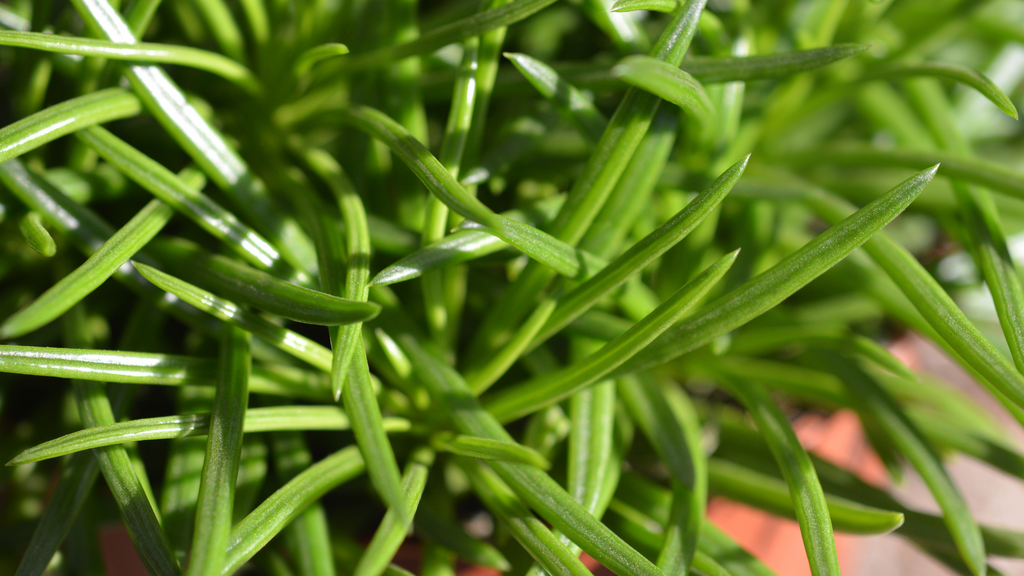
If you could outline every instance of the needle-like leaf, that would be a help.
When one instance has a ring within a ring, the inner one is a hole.
[[[822,488],[810,458],[799,442],[786,417],[759,383],[749,382],[730,382],[728,389],[747,409],[780,468],[789,488],[812,574],[819,576],[839,574],[839,567],[834,538],[831,518]]]
[[[701,84],[688,73],[662,60],[645,56],[630,56],[623,60],[612,69],[612,73],[629,84],[645,90],[679,106],[706,129],[710,129],[716,113],[714,106]]]
[[[210,417],[206,412],[125,421],[107,426],[98,426],[69,434],[26,450],[10,461],[7,465],[18,465],[61,456],[98,447],[138,441],[204,436],[208,433]],[[350,430],[350,419],[340,408],[329,406],[280,406],[278,407],[253,408],[246,411],[243,429],[247,433],[295,430]],[[406,419],[392,417],[384,419],[383,426],[389,432],[409,431],[410,424]]]
[[[19,229],[27,244],[34,250],[41,255],[47,257],[51,257],[55,255],[57,249],[56,244],[52,237],[46,229],[43,224],[42,218],[38,212],[30,211],[20,220]]]
[[[353,446],[336,452],[305,470],[265,500],[232,529],[227,547],[226,560],[221,575],[231,575],[257,552],[306,508],[311,503],[317,500],[330,490],[360,474],[365,469],[358,450]]]
[[[248,311],[229,301],[221,298],[156,269],[137,262],[132,262],[136,269],[148,280],[169,293],[225,322],[233,323],[261,339],[325,372],[331,372],[331,352],[321,345],[301,335],[277,325],[263,317]]]
[[[89,126],[138,115],[142,109],[139,99],[124,89],[118,88],[111,88],[67,100],[0,129],[0,162],[5,162],[67,134],[75,132]]]
[[[518,444],[507,443],[502,441],[463,435],[449,435],[438,435],[432,439],[432,446],[438,450],[462,456],[484,460],[492,460],[527,464],[546,470],[552,466],[548,460],[531,448]]]
[[[231,530],[236,481],[242,449],[243,426],[248,400],[248,384],[251,362],[249,334],[237,327],[225,323],[222,330],[218,371],[218,382],[210,417],[205,461],[202,473],[196,512],[195,527],[188,570],[188,576],[219,576],[224,564],[226,548]]]
[[[80,266],[59,281],[30,304],[5,320],[0,327],[0,338],[14,338],[30,332],[50,322],[71,308],[92,292],[111,276],[158,233],[170,219],[173,213],[170,207],[158,200],[153,200],[97,250]]]
[[[599,141],[607,125],[607,120],[588,97],[574,86],[564,81],[554,69],[542,62],[525,54],[515,53],[505,53],[504,56],[509,59],[539,93],[551,102],[565,119],[575,125],[582,135],[595,143]]]
[[[502,422],[510,421],[556,402],[572,393],[589,385],[613,371],[631,358],[673,325],[713,287],[729,269],[738,254],[738,250],[726,255],[680,289],[650,314],[623,334],[586,359],[554,373],[541,376],[502,391],[484,402],[488,410]]]
[[[49,52],[99,57],[109,59],[142,62],[178,64],[211,72],[237,84],[252,93],[258,93],[260,89],[258,82],[252,72],[237,62],[218,54],[190,47],[161,44],[141,43],[129,45],[91,38],[79,37],[71,37],[31,32],[0,31],[0,45],[34,49]]]
[[[337,43],[329,43],[313,47],[306,50],[296,58],[293,67],[295,75],[301,77],[306,75],[314,65],[323,60],[334,57],[344,55],[349,53],[348,47],[343,44]]]
[[[611,7],[611,12],[630,12],[640,10],[644,10],[671,13],[678,7],[679,3],[677,0],[618,0]]]
[[[162,241],[153,243],[152,251],[168,266],[172,273],[186,281],[236,303],[248,304],[279,316],[304,323],[331,326],[352,323],[370,319],[376,316],[380,309],[377,304],[366,302],[355,302],[292,284],[228,258],[206,252],[186,241]]]
[[[841,222],[834,220],[834,226],[771,268],[711,303],[702,312],[670,329],[645,350],[618,371],[624,373],[662,363],[699,347],[770,309],[828,269],[868,239],[907,207],[933,177],[938,167],[934,166],[910,178]]]
[[[92,350],[84,349],[35,347],[31,346],[0,346],[0,372],[52,377],[137,384],[192,385],[209,385],[215,380],[215,363],[209,359],[176,355]]]

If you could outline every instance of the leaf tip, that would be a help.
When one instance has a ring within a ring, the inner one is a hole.
[[[938,163],[933,166],[922,171],[921,175],[930,180],[934,177],[942,163]]]

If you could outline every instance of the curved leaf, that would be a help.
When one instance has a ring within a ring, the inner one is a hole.
[[[32,32],[0,31],[0,45],[27,48],[49,52],[106,58],[106,59],[175,64],[204,70],[218,75],[235,83],[253,93],[258,93],[260,89],[257,79],[247,68],[235,61],[215,53],[190,47],[161,44],[139,43],[129,45],[91,38],[81,37],[72,37]]]
[[[554,373],[544,375],[506,389],[485,400],[486,409],[502,422],[510,421],[556,402],[572,393],[589,385],[613,371],[631,358],[673,325],[714,286],[729,269],[738,255],[738,250],[726,255],[681,288],[655,310],[623,334],[586,359]]]
[[[516,462],[533,466],[546,470],[551,466],[549,461],[533,449],[522,445],[502,441],[463,435],[442,434],[434,437],[431,443],[438,450],[462,456],[484,460]]]
[[[544,63],[527,55],[518,53],[503,53],[509,59],[538,92],[553,104],[563,117],[577,127],[581,134],[595,143],[600,140],[607,125],[607,120],[588,97],[578,89],[561,78],[556,71]]]
[[[52,237],[43,225],[42,218],[38,212],[30,211],[20,220],[19,229],[26,242],[31,248],[44,257],[53,257],[56,253],[56,244]],[[0,327],[0,337],[2,337],[2,327]]]
[[[973,69],[961,65],[936,62],[888,62],[869,68],[862,79],[867,80],[879,78],[896,79],[924,76],[946,78],[970,86],[986,97],[1001,110],[1014,119],[1018,119],[1018,113],[1012,102],[998,86],[983,74]]]
[[[645,367],[663,363],[706,344],[767,311],[831,267],[863,243],[906,208],[920,193],[936,172],[936,166],[910,178],[822,234],[771,268],[709,304],[702,312],[670,329],[635,358],[619,369],[617,373],[628,373]]]
[[[689,115],[695,118],[702,127],[709,128],[713,125],[715,114],[714,106],[701,84],[688,73],[673,65],[661,60],[645,56],[631,56],[624,59],[612,69],[612,73],[629,84],[647,91],[682,108]]]
[[[52,321],[74,306],[101,285],[157,234],[171,218],[173,210],[158,200],[152,200],[123,227],[115,233],[80,266],[59,281],[30,304],[5,320],[0,327],[0,338],[8,339],[26,334]]]
[[[334,57],[344,55],[349,53],[349,49],[346,45],[338,43],[329,43],[320,45],[307,49],[296,58],[293,67],[295,75],[300,77],[306,75],[314,65],[323,60]]]
[[[643,10],[671,13],[678,7],[679,3],[677,0],[618,0],[611,7],[611,12],[629,12]]]

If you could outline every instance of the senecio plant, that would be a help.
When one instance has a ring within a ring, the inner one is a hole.
[[[883,345],[911,330],[945,350],[1024,426],[1024,292],[1011,249],[1024,225],[1022,142],[1011,95],[1021,82],[1024,5],[1018,0],[438,0],[14,0],[0,6],[0,209],[0,397],[3,470],[0,479],[0,574],[96,575],[127,563],[128,553],[100,546],[100,535],[123,525],[145,569],[155,576],[452,574],[471,564],[519,575],[585,575],[584,552],[617,575],[767,576],[773,572],[705,518],[709,496],[725,497],[797,521],[812,574],[840,574],[833,533],[878,534],[893,531],[959,574],[985,575],[990,556],[1024,557],[1024,533],[978,524],[942,461],[960,453],[1024,479],[1024,459],[996,418],[936,376],[913,372]],[[926,483],[940,514],[911,510],[880,486],[804,451],[790,423],[798,414],[855,411],[894,484],[910,469]]]

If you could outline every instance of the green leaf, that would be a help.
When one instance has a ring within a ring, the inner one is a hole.
[[[215,378],[215,363],[208,359],[173,355],[79,349],[0,345],[0,372],[51,377],[138,384],[193,385],[211,385]]]
[[[585,551],[611,570],[622,573],[658,576],[662,574],[651,562],[631,548],[619,537],[598,521],[545,473],[535,467],[494,461],[490,467],[523,501]],[[414,367],[414,372],[430,394],[435,403],[452,421],[456,428],[463,434],[507,442],[515,441],[495,418],[481,407],[459,375],[449,366],[423,349],[413,337],[404,334],[400,340]]]
[[[53,257],[56,253],[56,244],[52,237],[43,225],[42,218],[38,212],[30,211],[20,220],[19,229],[26,242],[31,248],[44,257]],[[2,328],[0,328],[0,333],[2,333]]]
[[[218,54],[190,47],[163,44],[141,43],[127,45],[93,38],[60,36],[60,35],[31,32],[0,31],[0,45],[34,49],[42,51],[138,62],[175,64],[204,70],[218,75],[237,84],[251,93],[260,93],[260,88],[257,79],[247,68],[235,61]]]
[[[502,441],[463,435],[453,435],[449,433],[435,436],[431,441],[431,445],[438,450],[462,456],[484,460],[492,460],[510,462],[516,462],[533,466],[546,470],[552,466],[548,460],[531,448],[517,444]]]
[[[293,68],[295,75],[301,77],[306,75],[311,69],[316,64],[323,60],[334,57],[344,55],[349,53],[348,47],[343,44],[337,43],[329,43],[316,46],[308,49],[295,58],[295,62]]]
[[[140,558],[150,573],[159,576],[177,576],[180,571],[158,517],[134,468],[128,453],[124,446],[108,446],[93,451],[100,469],[117,504],[129,536]],[[113,408],[102,383],[73,380],[73,388],[77,407],[84,426],[90,427],[114,424],[115,418]],[[84,310],[79,306],[64,319],[65,340],[76,345],[89,345],[91,339],[86,329]]]
[[[392,44],[368,52],[354,54],[339,64],[338,70],[325,68],[321,70],[321,75],[327,77],[335,75],[339,70],[347,72],[382,66],[413,55],[426,54],[450,44],[462,41],[485,32],[504,27],[524,19],[554,3],[557,0],[516,0],[508,3],[438,27],[409,42]]]
[[[384,114],[369,107],[352,105],[341,112],[343,119],[385,143],[416,175],[433,195],[455,212],[466,218],[482,225],[484,230],[496,236],[547,266],[566,276],[573,277],[580,273],[581,263],[576,251],[570,246],[535,228],[495,213],[466,191],[443,165],[417,140],[402,126]]]
[[[713,124],[716,113],[713,104],[701,84],[688,73],[665,61],[650,57],[637,55],[625,58],[612,69],[612,73],[627,83],[649,92],[682,108],[689,116],[693,117],[704,130],[709,130]]]
[[[202,193],[188,186],[172,172],[104,129],[97,127],[79,132],[77,136],[123,173],[159,199],[183,214],[251,263],[264,269],[285,272],[281,267],[286,267],[277,249],[255,231],[239,221],[236,217]]]
[[[882,429],[887,436],[917,471],[925,482],[943,512],[943,517],[963,559],[974,574],[980,575],[986,572],[985,549],[980,530],[962,496],[943,466],[938,454],[904,413],[898,404],[869,376],[848,360],[836,358],[833,365],[848,387],[851,394]]]
[[[172,273],[186,281],[236,303],[247,304],[285,318],[309,324],[332,326],[368,320],[376,316],[380,309],[377,304],[366,302],[356,302],[292,284],[226,257],[208,253],[187,241],[156,241],[151,247],[152,252],[168,267]]]
[[[513,337],[482,366],[476,369],[472,368],[467,369],[464,374],[467,385],[475,396],[479,396],[497,382],[530,346],[555,310],[560,299],[554,298],[547,298],[540,302]]]
[[[141,110],[139,99],[122,88],[111,88],[68,100],[50,107],[0,129],[0,162],[5,162],[67,134],[75,132],[86,127],[138,115]]]
[[[549,405],[595,382],[621,366],[672,326],[714,286],[729,269],[738,254],[738,250],[726,255],[681,288],[655,310],[627,331],[584,360],[551,374],[547,374],[506,389],[485,401],[485,407],[500,421],[507,422]]]
[[[541,61],[524,54],[516,53],[503,53],[538,92],[553,104],[562,116],[576,127],[582,135],[595,143],[599,141],[605,130],[608,121],[600,111],[596,108],[591,99],[574,86],[562,79],[555,70]]]
[[[1024,377],[1014,367],[977,329],[956,305],[938,283],[905,248],[897,244],[884,233],[879,233],[864,244],[865,250],[898,286],[930,325],[953,349],[967,364],[983,376],[982,383],[997,391],[996,397],[1005,403],[1009,402],[1018,406],[1024,406]],[[852,208],[847,202],[822,192],[807,199],[812,209],[827,220],[834,222],[844,217]]]
[[[835,220],[831,228],[774,266],[712,302],[700,313],[670,329],[635,358],[619,369],[618,373],[628,373],[644,367],[661,364],[704,345],[769,310],[828,269],[868,239],[907,207],[933,177],[938,167],[936,166],[910,178],[841,222]]]
[[[679,4],[678,0],[618,0],[611,7],[611,12],[629,12],[641,10],[655,11],[659,12],[670,13],[674,11],[678,8]]]
[[[549,228],[553,236],[574,247],[583,237],[608,198],[651,124],[660,103],[657,97],[636,89],[630,89],[620,103],[582,173],[576,178],[564,204],[555,220]],[[506,291],[484,319],[469,351],[471,356],[487,357],[510,337],[513,328],[539,298],[540,294],[553,276],[549,271],[536,266],[527,265],[526,269]],[[706,0],[689,0],[678,10],[650,54],[675,66],[681,62],[695,31]]]
[[[668,468],[673,480],[672,518],[666,528],[666,536],[658,561],[659,568],[668,573],[687,573],[694,559],[707,504],[708,483],[707,462],[703,450],[700,424],[694,408],[685,394],[667,390],[647,374],[638,377],[628,376],[619,380],[620,395],[631,416]]]
[[[685,237],[718,206],[742,175],[748,161],[749,156],[732,166],[680,211],[661,226],[638,242],[590,279],[560,299],[558,307],[546,323],[540,334],[532,340],[534,345],[541,343],[560,331],[599,301],[605,295],[619,286],[629,278],[642,271]]]
[[[715,494],[786,518],[797,519],[792,497],[785,483],[778,479],[723,459],[713,458],[709,461],[710,489]],[[827,493],[825,498],[833,527],[838,532],[853,534],[883,534],[891,532],[903,525],[904,516],[901,512],[878,509]]]
[[[548,574],[560,576],[584,576],[591,573],[570,550],[539,520],[530,511],[527,507],[505,483],[491,470],[480,464],[471,463],[464,466],[474,490],[487,508],[496,516],[520,544]]]
[[[0,338],[14,338],[28,333],[47,324],[71,308],[101,285],[157,234],[170,219],[173,213],[169,207],[158,200],[152,200],[123,227],[115,233],[80,266],[59,281],[30,304],[6,319],[0,327]]]
[[[433,451],[426,449],[420,449],[411,457],[402,481],[404,495],[399,504],[402,508],[401,512],[390,506],[354,571],[352,576],[378,576],[382,575],[407,535],[421,498],[434,457]]]
[[[249,334],[237,327],[225,324],[222,330],[218,368],[218,382],[211,412],[204,467],[202,473],[196,512],[196,519],[188,569],[189,576],[219,575],[223,567],[231,528],[236,484],[242,447],[243,427],[248,399],[248,382],[251,362]]]
[[[374,487],[388,506],[394,509],[406,528],[411,524],[411,513],[407,514],[404,492],[395,455],[384,428],[380,408],[371,382],[366,357],[361,340],[357,340],[353,362],[349,365],[348,384],[342,391],[342,398],[347,411],[351,418],[353,431]]]
[[[69,434],[27,449],[10,461],[7,465],[18,465],[62,456],[89,449],[128,442],[203,436],[208,433],[210,418],[209,413],[191,413],[178,415],[124,421],[108,426],[98,426]],[[249,409],[245,414],[244,429],[246,433],[293,430],[350,430],[350,419],[340,408],[329,406],[279,406]],[[384,420],[384,429],[390,432],[409,431],[410,425],[406,419],[392,417]]]
[[[955,64],[935,62],[887,62],[869,68],[861,79],[868,80],[880,78],[891,79],[899,79],[926,76],[949,79],[970,86],[986,97],[1001,110],[1016,120],[1018,116],[1016,108],[1004,92],[993,82],[983,74],[971,68]]]
[[[277,534],[313,502],[319,499],[330,490],[359,475],[365,469],[357,447],[351,446],[330,455],[298,475],[271,495],[232,529],[228,543],[225,564],[221,574],[226,575],[232,574],[261,549]]]
[[[311,243],[295,220],[275,205],[262,181],[255,177],[246,164],[224,139],[196,110],[181,91],[158,65],[126,65],[122,70],[139,98],[145,106],[194,161],[244,211],[243,215],[270,234],[270,240],[282,249],[284,258],[299,270],[314,274],[316,268],[315,255]],[[136,44],[136,38],[119,13],[105,0],[73,0],[73,5],[88,27],[98,37],[125,44]]]
[[[779,466],[789,488],[811,570],[815,576],[839,574],[839,567],[830,515],[822,488],[810,458],[799,442],[785,415],[772,401],[767,392],[759,383],[748,382],[729,382],[728,390],[745,406]]]
[[[160,288],[220,320],[236,325],[285,352],[308,363],[317,368],[330,373],[332,358],[330,351],[319,344],[301,335],[277,325],[263,317],[248,311],[232,302],[218,297],[161,271],[137,262],[133,262],[134,267],[148,280]]]

